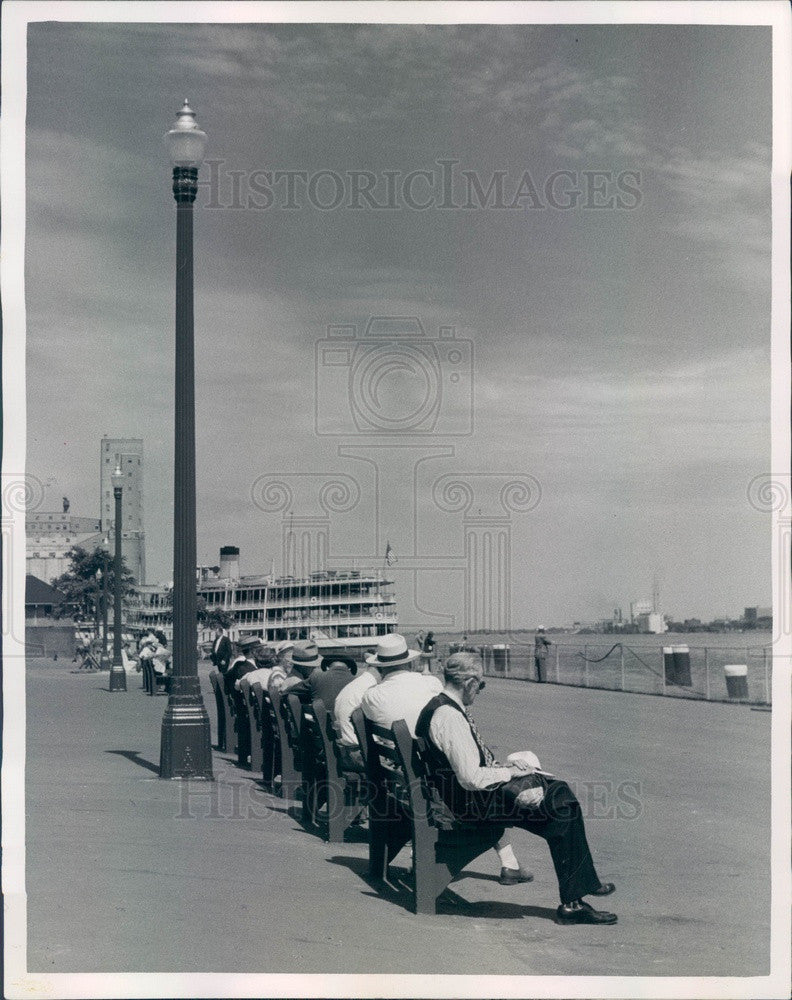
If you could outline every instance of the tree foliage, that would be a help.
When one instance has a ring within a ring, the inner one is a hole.
[[[64,593],[68,601],[80,607],[85,614],[94,613],[101,602],[105,582],[97,577],[97,571],[108,572],[108,595],[114,595],[115,579],[114,558],[108,557],[102,548],[98,547],[90,552],[76,545],[69,552],[70,565],[68,571],[52,581],[52,586]],[[120,584],[122,601],[133,591],[134,579],[122,555]]]

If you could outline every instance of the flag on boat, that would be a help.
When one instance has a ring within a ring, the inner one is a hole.
[[[387,566],[391,566],[398,561],[398,559],[389,541],[388,540],[386,547],[385,558],[385,562]]]

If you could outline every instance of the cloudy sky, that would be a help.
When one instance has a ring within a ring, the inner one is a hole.
[[[495,502],[505,476],[536,483],[541,493],[510,516],[513,625],[596,618],[650,594],[656,573],[665,611],[678,616],[738,615],[746,605],[770,603],[770,520],[747,502],[748,485],[770,465],[770,29],[757,27],[653,26],[130,25],[41,23],[29,27],[27,122],[27,470],[49,484],[45,505],[57,510],[65,493],[77,514],[97,515],[100,435],[143,437],[148,577],[169,579],[172,541],[174,205],[162,136],[187,96],[210,140],[196,209],[196,345],[199,561],[216,564],[220,544],[239,545],[244,573],[281,567],[282,512],[265,510],[255,484],[270,473],[291,476],[294,518],[318,513],[317,474],[342,474],[359,504],[332,515],[331,558],[381,566],[386,540],[398,556],[396,584],[430,616],[460,613],[464,515],[438,502],[438,481],[447,475],[475,486],[467,515],[508,514]],[[370,317],[416,317],[423,326],[425,349],[409,338],[388,347],[376,381],[358,385],[354,374],[371,345]],[[425,404],[426,417],[407,433],[373,436],[361,407],[377,408],[378,427]],[[347,363],[326,364],[321,344],[331,327],[356,327]],[[414,592],[405,570],[420,563],[447,568],[421,574]],[[451,359],[439,328],[452,326],[460,347]]]

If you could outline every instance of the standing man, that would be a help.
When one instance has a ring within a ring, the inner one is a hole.
[[[552,643],[546,638],[544,626],[539,625],[535,635],[535,663],[537,678],[537,682],[542,683],[546,682],[546,663],[548,655],[548,649]]]
[[[225,674],[228,669],[233,653],[231,641],[226,634],[226,630],[219,626],[216,631],[215,637],[210,656],[211,661],[221,674]]]

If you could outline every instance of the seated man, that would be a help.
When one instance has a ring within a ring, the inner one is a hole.
[[[275,662],[267,686],[269,693],[278,692],[282,690],[283,685],[290,675],[290,671],[289,654],[295,643],[290,640],[282,640],[275,645]]]
[[[338,735],[337,742],[340,765],[346,770],[363,772],[365,768],[356,733],[351,719],[353,712],[361,705],[364,695],[381,680],[381,675],[377,667],[372,663],[367,663],[364,670],[359,669],[354,679],[341,690],[335,699],[334,714],[335,729]]]
[[[421,651],[407,649],[406,641],[403,636],[393,633],[380,638],[376,653],[366,658],[368,663],[376,666],[382,678],[381,682],[365,692],[361,704],[363,714],[376,724],[390,728],[397,719],[404,719],[412,736],[416,735],[416,724],[425,707],[433,704],[444,688],[438,676],[421,672],[417,662],[421,656]],[[512,885],[533,880],[532,872],[520,866],[509,841],[504,836],[495,847],[502,865],[499,880],[502,885]],[[417,672],[412,672],[415,665]]]
[[[555,919],[560,924],[588,923],[613,924],[617,915],[592,908],[582,897],[588,895],[607,895],[614,891],[614,884],[601,883],[596,873],[587,842],[581,809],[569,786],[540,770],[535,756],[527,753],[514,755],[511,766],[500,766],[483,742],[467,710],[484,687],[482,661],[476,653],[460,652],[449,657],[444,668],[445,684],[442,691],[424,707],[416,724],[416,734],[425,741],[429,780],[437,797],[455,820],[489,821],[500,826],[519,826],[547,840],[558,879],[561,901]]]
[[[266,689],[275,663],[272,651],[257,638],[255,643],[251,643],[246,651],[246,660],[254,663],[254,669],[246,673],[235,682],[235,688],[247,696],[249,686],[257,682],[261,684]]]
[[[297,694],[302,703],[308,704],[321,698],[329,714],[333,713],[337,696],[354,678],[357,672],[357,663],[350,657],[339,655],[330,655],[322,658],[320,666],[312,671],[308,678],[290,688],[290,693]]]
[[[419,713],[431,698],[442,691],[440,678],[412,670],[421,655],[420,651],[408,649],[405,638],[395,632],[379,638],[377,652],[366,657],[366,663],[376,667],[382,679],[380,683],[366,691],[361,702],[363,714],[373,722],[389,728],[397,719],[404,719],[413,737]]]

